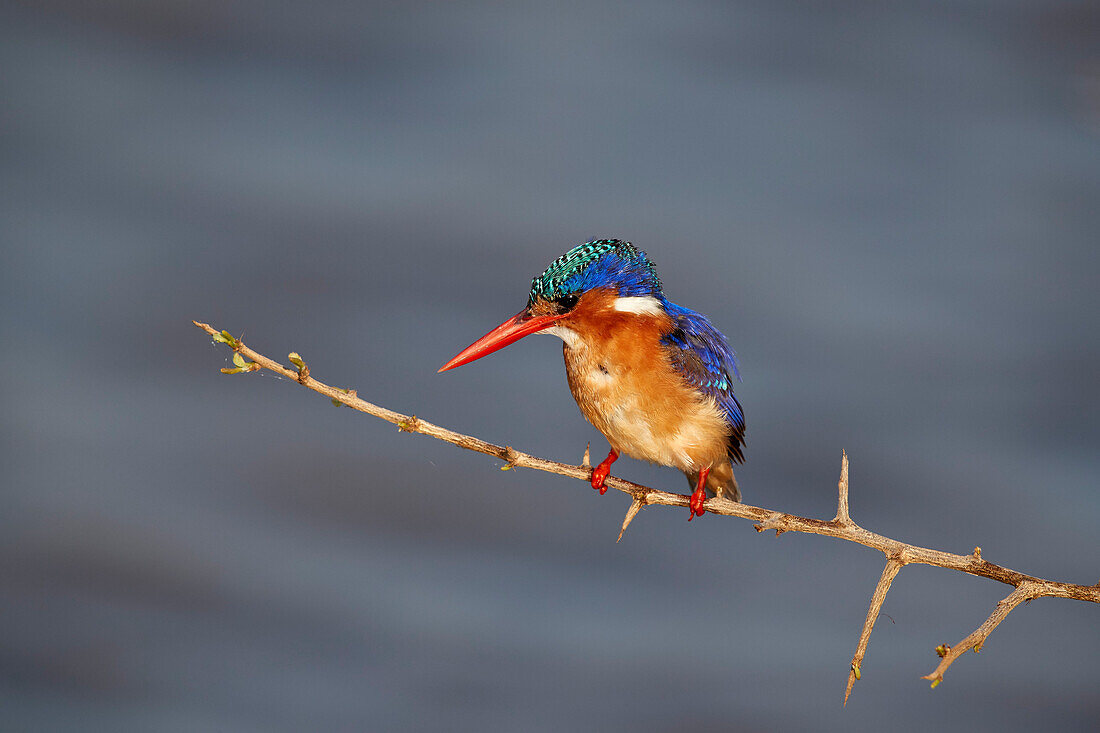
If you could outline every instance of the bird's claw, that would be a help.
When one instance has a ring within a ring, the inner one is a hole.
[[[696,516],[701,516],[705,513],[704,504],[707,498],[705,491],[702,489],[698,489],[690,496],[689,509],[689,522]]]

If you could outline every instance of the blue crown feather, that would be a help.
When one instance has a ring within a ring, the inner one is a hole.
[[[654,266],[643,253],[628,242],[612,239],[590,241],[573,248],[551,263],[541,275],[533,279],[530,297],[532,301],[537,297],[552,300],[565,295],[582,292],[599,287],[615,287],[620,296],[650,296],[661,297],[661,284]]]

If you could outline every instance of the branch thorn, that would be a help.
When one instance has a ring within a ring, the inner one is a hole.
[[[626,513],[620,532],[616,541],[618,543],[621,539],[625,531],[644,504],[644,499],[636,497],[632,502]]]
[[[849,526],[853,524],[849,515],[849,463],[846,451],[842,451],[842,461],[840,477],[838,483],[838,502],[836,515],[833,522],[842,526]]]

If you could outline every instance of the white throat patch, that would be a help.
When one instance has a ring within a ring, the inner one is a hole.
[[[581,344],[581,339],[578,333],[570,329],[560,325],[554,325],[536,332],[538,333],[557,336],[562,339],[569,348],[575,348]]]
[[[631,296],[627,297],[617,297],[613,302],[613,309],[620,312],[626,312],[638,314],[659,315],[663,312],[660,302],[655,298],[651,296]]]

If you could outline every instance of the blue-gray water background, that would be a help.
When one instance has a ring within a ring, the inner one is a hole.
[[[934,647],[969,633],[1009,588],[952,572],[907,567],[890,593],[850,705],[840,708],[847,668],[883,557],[868,549],[815,536],[757,534],[747,522],[648,509],[615,544],[627,499],[538,471],[500,472],[500,462],[396,430],[270,375],[221,376],[229,355],[189,323],[206,319],[275,358],[299,350],[318,377],[390,407],[547,457],[576,462],[590,439],[598,458],[607,447],[569,398],[557,340],[533,337],[471,366],[436,376],[439,364],[523,305],[530,278],[567,247],[593,236],[629,238],[653,257],[672,299],[711,315],[741,355],[749,460],[739,473],[748,503],[831,518],[842,448],[851,455],[853,517],[887,536],[963,553],[980,544],[987,558],[1029,573],[1090,584],[1100,578],[1100,9],[1090,2],[482,4],[318,2],[288,12],[280,3],[7,3],[0,7],[0,159],[4,404],[0,509],[0,729],[16,731],[587,730],[1094,730],[1100,717],[1100,608],[1046,598],[1014,612],[978,654],[962,657],[935,692],[919,677],[935,667]],[[679,473],[621,459],[617,475],[683,491]]]

